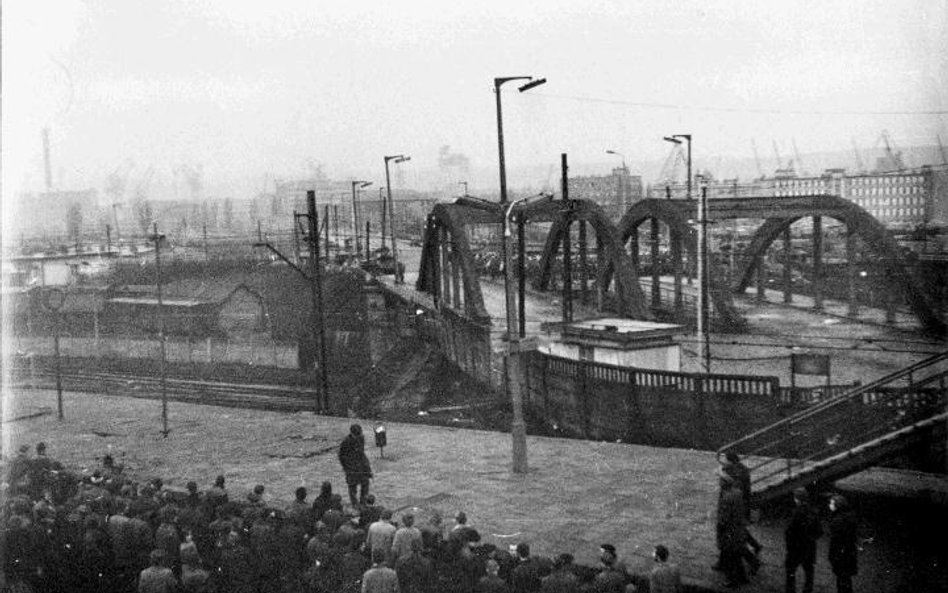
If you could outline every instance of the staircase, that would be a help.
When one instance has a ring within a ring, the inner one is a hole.
[[[826,400],[727,445],[718,451],[719,457],[730,451],[741,454],[751,472],[752,505],[757,506],[786,496],[796,488],[817,484],[826,484],[863,470],[916,445],[944,436],[948,420],[948,350],[863,386],[856,387],[836,397]]]

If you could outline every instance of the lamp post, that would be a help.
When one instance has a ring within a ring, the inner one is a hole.
[[[169,433],[168,427],[167,406],[166,365],[165,318],[165,314],[162,295],[162,279],[160,253],[161,242],[165,239],[165,235],[158,233],[158,226],[156,221],[153,225],[153,234],[148,238],[155,242],[155,260],[156,268],[155,277],[158,311],[158,329],[160,348],[160,374],[162,417],[162,435],[166,439]]]
[[[355,242],[357,258],[361,258],[362,250],[360,240],[359,227],[360,221],[358,215],[357,200],[356,195],[357,187],[360,189],[370,186],[373,182],[360,180],[351,181],[352,193],[352,215],[353,237]]]
[[[523,416],[523,404],[521,392],[520,379],[519,334],[516,329],[516,304],[512,284],[511,260],[509,245],[509,217],[514,206],[524,200],[517,200],[504,211],[503,234],[501,242],[501,255],[504,266],[508,352],[505,362],[505,380],[511,399],[513,415],[511,426],[512,442],[512,472],[517,473],[527,473],[526,431]],[[501,100],[501,85],[512,80],[527,80],[527,83],[518,88],[522,92],[546,83],[546,78],[534,79],[530,76],[494,77],[494,87],[496,102],[499,161],[500,189],[500,204],[507,204],[507,195]]]
[[[677,134],[675,135],[662,137],[664,140],[680,146],[683,140],[687,142],[687,200],[692,198],[692,134]]]
[[[703,372],[708,373],[710,369],[710,357],[708,327],[708,290],[707,215],[707,187],[702,185],[700,198],[697,202],[697,222],[698,226],[697,247],[697,278],[698,282],[697,319],[696,328],[699,345],[699,359]],[[679,134],[665,137],[663,140],[681,145],[682,140],[687,141],[687,167],[688,171],[687,188],[687,198],[692,199],[692,136],[688,134]]]
[[[464,189],[462,197],[466,197],[468,194],[468,182],[466,181],[458,181],[458,184],[463,186]]]
[[[604,152],[607,154],[618,156],[622,159],[622,165],[623,169],[627,169],[625,158],[623,154],[619,152],[609,149],[608,149]]]
[[[393,160],[396,164],[409,161],[411,157],[403,155],[384,156],[385,171],[386,176],[388,219],[392,248],[392,255],[395,274],[395,283],[401,283],[403,280],[399,271],[396,240],[394,218],[394,211],[392,197],[389,167],[389,162]],[[385,207],[383,207],[382,234],[382,244],[383,248],[385,244],[384,232],[385,234]]]
[[[500,180],[500,203],[507,203],[506,186],[506,177],[503,134],[502,117],[501,96],[500,87],[505,83],[514,80],[525,80],[530,81],[518,88],[521,93],[546,83],[546,78],[535,79],[531,76],[517,76],[513,77],[500,77],[494,78],[494,89],[496,101],[498,140]]]

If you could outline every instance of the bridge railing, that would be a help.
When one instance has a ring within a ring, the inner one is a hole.
[[[817,462],[854,449],[943,411],[948,400],[948,351],[921,361],[866,385],[854,388],[842,395],[817,404],[734,441],[719,449],[719,455],[733,451],[751,458],[752,483],[761,488],[783,479],[789,479]]]
[[[527,386],[525,398],[533,409],[538,410],[551,429],[585,437],[672,446],[715,448],[730,439],[747,433],[747,426],[761,426],[780,418],[779,383],[776,377],[733,375],[713,375],[632,368],[561,358],[537,352],[527,357]]]

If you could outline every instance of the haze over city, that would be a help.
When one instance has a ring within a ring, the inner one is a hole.
[[[496,193],[497,140],[493,77],[519,75],[546,77],[548,84],[521,95],[513,84],[504,87],[504,122],[511,187],[543,185],[561,153],[568,153],[576,172],[619,164],[605,149],[618,151],[631,163],[662,163],[670,149],[661,136],[674,133],[693,133],[696,166],[716,168],[718,177],[747,173],[721,159],[753,160],[752,139],[773,171],[774,145],[788,158],[795,144],[804,153],[877,149],[883,129],[900,147],[935,146],[937,136],[948,142],[948,1],[740,3],[713,5],[703,2],[486,2],[477,4],[352,2],[117,2],[71,1],[7,3],[3,16],[3,195],[43,188],[42,128],[49,128],[55,187],[101,188],[109,173],[125,162],[157,171],[152,199],[164,199],[176,165],[201,164],[209,193],[254,194],[265,176],[304,177],[309,163],[320,163],[330,178],[379,178],[383,154],[411,153],[412,165],[404,170],[406,187],[424,183],[423,171],[437,168],[441,147],[470,159],[473,191]]]

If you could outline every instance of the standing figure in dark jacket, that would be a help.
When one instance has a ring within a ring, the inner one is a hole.
[[[369,480],[373,477],[368,459],[365,453],[365,444],[361,425],[353,424],[350,428],[350,434],[343,439],[339,451],[339,459],[345,474],[352,506],[357,508],[364,503],[369,491]]]
[[[795,507],[785,532],[786,556],[785,560],[786,580],[786,593],[796,593],[796,570],[802,566],[805,576],[803,593],[812,593],[814,583],[814,568],[816,553],[817,541],[822,534],[822,528],[815,509],[810,505],[807,490],[798,487],[793,494]]]
[[[845,498],[840,495],[835,495],[830,498],[829,505],[831,516],[829,523],[829,540],[828,559],[836,578],[836,587],[837,593],[852,593],[853,589],[852,580],[857,571],[857,524]]]

